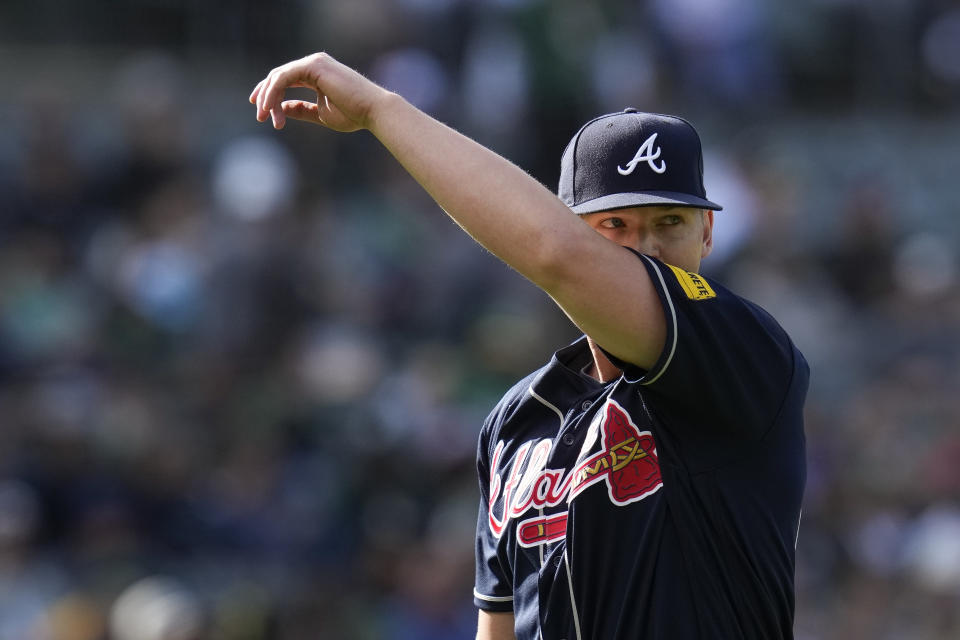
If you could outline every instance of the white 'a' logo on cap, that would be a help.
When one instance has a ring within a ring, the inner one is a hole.
[[[658,145],[654,151],[653,146],[658,134],[654,133],[647,138],[639,148],[632,160],[624,167],[617,166],[618,172],[622,175],[628,175],[632,173],[638,164],[642,161],[646,161],[652,170],[659,174],[663,174],[666,169],[665,161],[661,160],[659,166],[654,162],[661,156],[661,149]]]

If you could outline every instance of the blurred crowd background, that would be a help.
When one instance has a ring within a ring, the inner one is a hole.
[[[479,424],[504,390],[578,333],[544,295],[467,239],[366,133],[344,136],[294,122],[280,133],[256,122],[246,96],[271,67],[322,48],[519,164],[553,190],[566,140],[590,117],[629,106],[682,115],[695,122],[705,143],[707,194],[727,207],[716,219],[717,250],[703,270],[768,308],[791,333],[813,367],[807,419],[809,477],[797,552],[797,637],[801,640],[943,640],[960,638],[960,8],[953,0],[349,0],[340,1],[16,0],[0,5],[0,546],[0,640],[449,640],[474,637],[473,541],[478,495],[474,459]]]

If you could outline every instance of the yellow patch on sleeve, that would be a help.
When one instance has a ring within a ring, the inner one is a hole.
[[[717,297],[716,294],[707,282],[698,274],[686,271],[672,265],[668,265],[673,272],[688,298],[692,300],[703,300]]]

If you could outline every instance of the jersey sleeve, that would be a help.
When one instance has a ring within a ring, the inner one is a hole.
[[[490,474],[490,436],[492,423],[496,421],[496,416],[499,412],[495,411],[487,420],[481,432],[477,458],[477,464],[480,493],[480,500],[475,543],[475,562],[476,566],[474,592],[474,603],[480,609],[493,612],[507,612],[513,610],[513,585],[512,576],[507,562],[502,559],[499,541],[488,524],[489,514]]]
[[[794,380],[799,355],[786,333],[771,316],[758,306],[736,295],[712,280],[638,253],[638,258],[646,268],[662,303],[667,328],[664,348],[656,364],[648,370],[618,360],[626,379],[641,386],[646,392],[660,396],[657,405],[675,413],[670,424],[683,424],[692,436],[703,435],[716,440],[717,447],[730,440],[758,439],[773,425]]]

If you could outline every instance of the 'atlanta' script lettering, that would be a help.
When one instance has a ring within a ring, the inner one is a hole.
[[[600,426],[602,435],[600,450],[579,460],[570,470],[545,468],[553,445],[551,438],[525,442],[517,450],[505,476],[500,473],[501,458],[506,445],[504,441],[499,441],[492,456],[489,489],[488,522],[493,535],[500,537],[511,519],[519,518],[530,509],[542,509],[568,503],[590,486],[605,481],[609,500],[619,507],[646,498],[663,486],[652,432],[639,430],[619,403],[611,399],[605,405]],[[560,513],[524,521],[524,531],[518,531],[522,543],[544,542],[564,537],[565,527],[556,526],[566,521]],[[541,532],[541,536],[531,535],[532,527]]]

